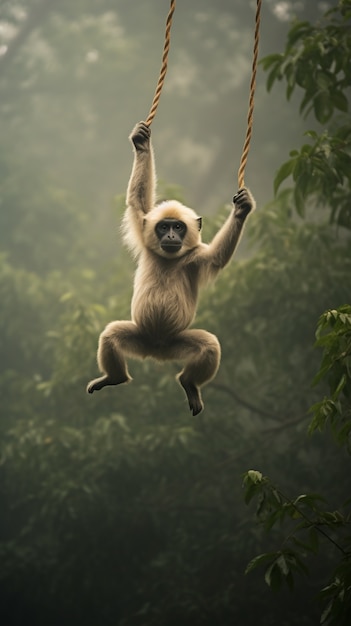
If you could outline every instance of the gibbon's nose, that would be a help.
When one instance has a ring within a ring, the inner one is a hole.
[[[175,238],[175,234],[172,228],[170,228],[169,232],[167,236],[168,236],[168,239],[173,239]]]

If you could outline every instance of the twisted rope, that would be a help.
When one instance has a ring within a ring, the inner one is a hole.
[[[238,172],[238,188],[240,189],[245,185],[244,180],[244,175],[248,157],[252,133],[253,122],[254,100],[256,81],[259,37],[260,19],[260,15],[262,0],[257,0],[257,4],[255,22],[255,29],[253,55],[252,71],[250,89],[249,105],[247,123],[247,130],[241,158],[240,166]]]
[[[168,55],[170,47],[170,34],[174,9],[175,11],[176,0],[171,0],[170,7],[166,22],[165,39],[163,54],[162,59],[162,64],[159,77],[152,104],[147,118],[145,123],[150,126],[155,116],[156,112],[159,102],[167,70],[168,60]]]
[[[250,86],[249,107],[247,121],[247,129],[238,174],[238,185],[239,189],[245,185],[244,180],[244,175],[249,152],[252,134],[254,105],[254,100],[256,84],[259,39],[260,19],[262,0],[257,0],[253,55],[252,70]],[[176,0],[170,0],[170,7],[166,22],[165,37],[161,68],[159,77],[151,107],[145,123],[150,126],[155,116],[167,72],[168,62],[168,57],[170,46],[170,37],[173,15],[175,10]]]

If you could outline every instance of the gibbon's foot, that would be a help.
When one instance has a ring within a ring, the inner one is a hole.
[[[132,379],[128,377],[124,378],[126,379],[115,381],[106,375],[101,377],[100,377],[93,380],[88,384],[86,389],[87,393],[91,394],[95,391],[101,390],[104,386],[112,386],[128,382]]]
[[[188,400],[190,409],[192,412],[193,416],[197,415],[203,410],[204,406],[201,398],[200,391],[198,387],[192,383],[186,383],[180,375],[179,381],[186,393]]]

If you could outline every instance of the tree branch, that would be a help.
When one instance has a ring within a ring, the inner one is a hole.
[[[214,382],[211,384],[214,388],[224,392],[231,396],[234,400],[246,408],[258,414],[273,420],[281,422],[281,418],[273,413],[263,408],[260,408],[240,396],[233,388],[226,385],[222,383]]]

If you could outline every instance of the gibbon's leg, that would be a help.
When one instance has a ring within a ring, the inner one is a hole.
[[[92,393],[106,386],[122,384],[132,380],[129,374],[124,354],[132,354],[136,356],[143,356],[144,352],[142,346],[142,342],[137,327],[134,322],[128,321],[116,321],[108,324],[100,336],[97,357],[98,364],[99,368],[104,375],[91,381],[87,387],[87,392]]]
[[[184,389],[188,399],[190,409],[194,416],[201,412],[204,407],[201,396],[200,387],[211,380],[216,375],[220,362],[221,350],[219,342],[216,336],[206,331],[197,329],[192,329],[181,332],[174,341],[173,347],[175,359],[185,359],[186,363],[184,369],[178,374],[177,378]]]

